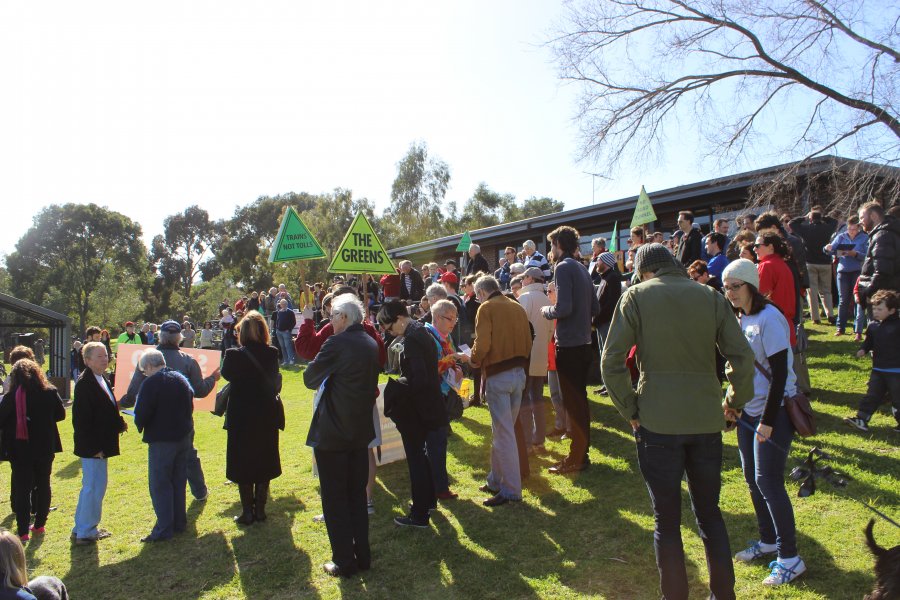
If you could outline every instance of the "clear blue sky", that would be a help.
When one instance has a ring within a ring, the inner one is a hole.
[[[552,196],[571,208],[591,204],[594,165],[576,162],[575,89],[560,84],[549,50],[542,46],[563,8],[551,0],[428,3],[407,1],[375,2],[231,2],[8,2],[0,5],[0,54],[3,58],[4,93],[0,97],[0,199],[7,210],[0,254],[9,253],[41,207],[54,203],[95,201],[141,222],[147,241],[161,231],[164,217],[197,203],[219,219],[259,197],[291,191],[317,193],[343,187],[375,202],[380,210],[388,203],[396,166],[413,140],[422,140],[452,168],[449,198],[461,206],[480,182],[517,197]],[[595,180],[597,202],[636,194],[643,183],[650,192],[728,173],[706,170],[690,147],[675,145],[662,166],[646,170],[623,168],[614,180]]]

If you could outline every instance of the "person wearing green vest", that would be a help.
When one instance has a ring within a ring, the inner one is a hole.
[[[117,344],[141,344],[142,342],[140,336],[135,331],[135,324],[130,321],[125,323],[125,331],[117,337]]]

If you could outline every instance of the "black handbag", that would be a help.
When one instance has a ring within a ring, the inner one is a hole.
[[[224,416],[227,409],[230,392],[230,382],[224,385],[216,394],[215,403],[215,407],[211,414],[218,416]]]
[[[448,393],[444,397],[444,402],[448,420],[452,421],[461,418],[464,408],[462,399],[458,393],[451,387]]]

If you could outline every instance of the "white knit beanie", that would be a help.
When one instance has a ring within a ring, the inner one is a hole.
[[[725,269],[722,276],[723,280],[728,278],[735,279],[751,284],[754,288],[758,289],[760,284],[759,275],[756,264],[749,260],[741,258],[731,262]]]

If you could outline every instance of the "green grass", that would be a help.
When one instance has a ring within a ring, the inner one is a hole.
[[[487,409],[469,409],[453,427],[448,462],[453,488],[461,498],[443,504],[429,531],[397,530],[391,519],[403,512],[410,496],[405,462],[379,468],[376,496],[377,513],[369,520],[374,569],[360,577],[338,581],[322,573],[321,564],[331,557],[325,529],[311,520],[320,510],[317,483],[311,474],[311,452],[304,444],[312,398],[295,371],[284,375],[288,427],[281,440],[283,475],[272,483],[268,522],[239,530],[230,519],[238,512],[237,489],[224,480],[225,433],[220,419],[205,413],[195,415],[197,441],[211,493],[207,503],[189,503],[189,532],[168,543],[143,545],[138,540],[149,531],[154,520],[146,483],[146,449],[133,429],[122,438],[122,455],[110,461],[110,480],[102,523],[114,536],[94,547],[71,547],[69,537],[80,484],[79,462],[71,453],[71,422],[61,424],[65,453],[57,455],[53,479],[54,503],[46,534],[27,544],[28,565],[34,574],[49,573],[62,577],[74,598],[396,598],[658,598],[658,579],[652,547],[653,522],[647,491],[638,472],[632,437],[606,397],[593,396],[592,468],[576,478],[547,476],[546,467],[566,452],[568,442],[549,442],[552,457],[534,461],[522,503],[487,510],[477,489],[486,474],[491,433]],[[846,337],[835,341],[829,328],[813,328],[810,364],[821,433],[813,440],[797,440],[791,452],[795,464],[814,443],[834,455],[832,465],[856,478],[845,492],[821,488],[813,498],[795,499],[800,551],[810,569],[797,583],[772,591],[759,584],[768,571],[763,563],[736,566],[738,598],[860,598],[873,586],[872,559],[864,547],[862,530],[872,513],[850,497],[870,500],[897,519],[900,484],[897,443],[900,437],[889,430],[894,421],[884,410],[873,419],[871,432],[863,435],[847,428],[840,419],[853,412],[865,385],[870,361],[851,357],[857,346]],[[735,551],[755,536],[755,521],[732,434],[727,434],[721,504]],[[705,597],[706,565],[686,495],[682,528],[693,597]],[[884,547],[900,543],[900,532],[879,519],[875,533]],[[0,486],[9,485],[9,465],[0,464]],[[13,528],[13,516],[6,516],[0,525]]]

